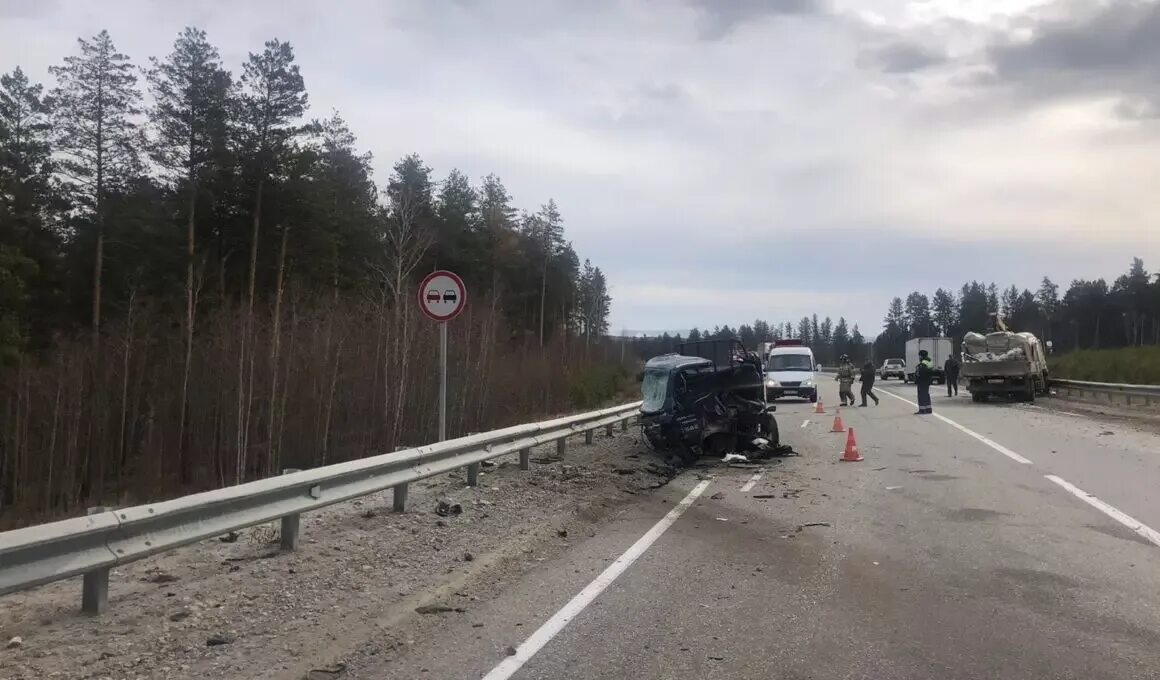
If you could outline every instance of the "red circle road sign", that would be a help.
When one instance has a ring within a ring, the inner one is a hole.
[[[430,318],[436,321],[445,322],[454,318],[463,311],[467,300],[467,293],[465,285],[460,277],[452,272],[444,270],[438,270],[432,272],[425,277],[419,287],[418,293],[420,309]]]

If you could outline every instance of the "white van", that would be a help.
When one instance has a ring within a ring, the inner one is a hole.
[[[764,371],[767,400],[771,401],[787,396],[794,396],[816,402],[818,397],[817,384],[819,368],[811,349],[803,345],[800,340],[782,340],[777,342],[764,358]]]

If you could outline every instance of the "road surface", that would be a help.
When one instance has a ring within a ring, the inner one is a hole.
[[[830,432],[837,388],[823,390],[828,414],[816,416],[811,405],[784,400],[777,411],[784,437],[800,454],[757,468],[712,467],[689,471],[664,488],[635,500],[599,531],[516,578],[495,597],[443,618],[436,632],[411,641],[407,652],[386,662],[367,652],[347,659],[348,678],[547,680],[615,678],[827,679],[952,678],[1160,678],[1160,537],[1149,527],[1160,527],[1160,437],[1125,425],[1017,405],[973,404],[965,393],[956,399],[935,396],[937,418],[913,416],[914,386],[886,383],[880,407],[842,409],[843,421],[854,428],[863,463],[838,463],[846,435]]]

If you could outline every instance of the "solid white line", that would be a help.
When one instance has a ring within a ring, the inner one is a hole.
[[[741,487],[740,491],[743,493],[749,492],[759,480],[762,476],[763,473],[759,472],[752,475],[746,483]]]
[[[1160,533],[1094,496],[1082,490],[1056,475],[1044,475],[1047,479],[1055,483],[1082,500],[1156,545],[1160,547]]]
[[[806,428],[810,422],[809,419],[805,419],[807,420],[804,420],[801,426],[801,428]]]
[[[932,414],[937,419],[949,425],[974,438],[1018,463],[1028,465],[1032,464],[1032,461],[992,440],[961,425],[956,422],[937,413]],[[880,390],[881,392],[912,406],[918,408],[917,404],[893,393],[887,390]]]
[[[704,480],[692,489],[680,503],[671,510],[586,587],[516,648],[516,654],[507,658],[486,675],[482,680],[507,680],[538,652],[639,558],[685,512],[710,484],[712,480]]]

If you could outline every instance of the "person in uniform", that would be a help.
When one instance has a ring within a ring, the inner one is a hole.
[[[860,407],[867,407],[867,397],[871,398],[877,407],[879,400],[872,390],[876,377],[876,371],[872,362],[868,360],[862,367],[860,376],[861,388],[861,402]]]
[[[933,363],[930,358],[928,350],[919,350],[919,361],[915,371],[915,380],[917,391],[918,410],[916,415],[925,415],[933,413],[930,390],[934,374]]]
[[[839,395],[842,406],[854,406],[855,400],[852,390],[852,386],[855,378],[855,369],[846,354],[840,357],[841,364],[838,369],[836,379],[839,383],[840,388]]]
[[[946,359],[944,366],[944,372],[948,396],[949,397],[958,395],[960,364],[953,354]]]

